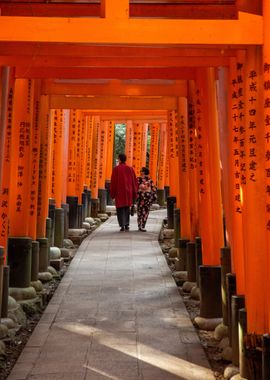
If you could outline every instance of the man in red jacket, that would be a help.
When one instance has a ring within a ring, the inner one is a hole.
[[[135,173],[133,168],[127,165],[126,164],[126,154],[119,154],[118,159],[119,159],[119,163],[113,170],[111,178],[110,191],[111,198],[115,200],[116,209],[117,213],[117,217],[120,228],[121,227],[120,231],[129,231],[130,207],[134,202],[136,198],[137,194],[137,182]]]

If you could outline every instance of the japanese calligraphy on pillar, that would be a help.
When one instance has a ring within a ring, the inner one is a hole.
[[[195,108],[193,102],[189,101],[188,106],[188,149],[189,165],[189,169],[193,171],[196,167],[196,151],[195,130]]]
[[[265,142],[265,159],[266,181],[266,213],[267,217],[266,226],[267,231],[270,231],[270,55],[268,58],[266,53],[264,59],[269,58],[269,60],[264,60],[264,66],[263,64],[264,72],[264,120]]]
[[[186,161],[187,153],[187,137],[186,130],[185,119],[184,115],[180,114],[179,117],[179,146],[181,167],[179,168],[183,171],[181,172],[187,172],[187,159]]]
[[[200,194],[205,194],[206,189],[205,188],[206,184],[205,183],[205,173],[203,151],[203,125],[204,119],[203,121],[202,99],[201,91],[198,87],[196,90],[196,108],[195,117],[197,136],[198,145],[197,146],[197,152],[198,170],[199,190]]]
[[[232,99],[232,133],[233,153],[234,175],[234,202],[235,212],[242,214],[242,203],[241,186],[246,185],[246,175],[245,152],[245,136],[244,111],[244,100],[243,77],[243,64],[240,62],[236,62],[236,77],[232,79],[232,86],[233,90],[231,95]]]
[[[248,90],[247,99],[246,110],[247,114],[248,122],[246,126],[247,130],[246,147],[247,145],[246,158],[246,180],[250,182],[256,182],[256,172],[258,163],[257,160],[257,120],[258,96],[258,77],[256,69],[251,69],[247,74],[247,92]]]
[[[150,151],[149,168],[151,176],[153,181],[156,183],[157,175],[157,167],[158,153],[159,137],[159,133],[160,125],[157,123],[153,123],[151,126],[151,136]]]
[[[107,152],[107,136],[108,122],[106,121],[102,121],[100,125],[100,157],[98,175],[98,185],[100,189],[104,189],[105,187],[105,176],[106,172]]]
[[[34,88],[35,91],[34,96],[33,122],[32,129],[31,159],[30,172],[30,202],[29,206],[30,224],[30,230],[32,224],[34,227],[30,236],[35,239],[36,235],[36,215],[37,209],[38,187],[39,166],[40,140],[40,135],[39,112],[40,103],[39,100],[39,84],[40,83],[36,82]]]
[[[87,131],[86,118],[83,112],[81,112],[81,131],[80,150],[80,190],[78,191],[82,192],[84,188],[85,182],[86,161],[86,143]]]
[[[76,148],[77,140],[76,119],[76,110],[71,110],[70,115],[69,133],[68,154],[68,162],[67,189],[67,195],[75,195],[76,172]]]
[[[98,199],[98,172],[99,162],[100,134],[100,118],[98,117],[93,117],[94,130],[93,135],[93,145],[92,166],[91,184],[92,198],[94,199]]]
[[[133,162],[133,150],[135,147],[133,148],[133,138],[134,140],[133,132],[133,124],[131,120],[128,120],[126,124],[126,134],[125,149],[125,153],[127,157],[127,162],[126,160],[127,165],[132,166]]]
[[[161,123],[160,134],[159,152],[158,167],[158,180],[157,182],[159,190],[164,188],[165,180],[166,163],[167,149],[167,130],[166,132],[167,127],[165,123]]]
[[[0,222],[1,220],[0,229],[0,246],[6,247],[6,243],[8,234],[8,219],[9,197],[9,182],[10,178],[11,158],[11,150],[12,128],[12,121],[13,101],[14,97],[13,80],[10,79],[7,102],[6,111],[6,124],[4,140],[4,148],[3,169],[3,173],[1,186],[0,201]]]
[[[141,167],[141,157],[142,137],[142,126],[140,123],[136,123],[134,127],[133,142],[133,167],[137,176],[139,175]]]
[[[19,135],[18,146],[18,160],[16,170],[17,181],[16,184],[16,202],[15,213],[21,219],[21,214],[25,207],[29,206],[29,194],[24,194],[25,190],[29,191],[29,185],[28,181],[30,162],[31,134],[32,111],[33,105],[32,106],[33,96],[33,80],[19,80],[18,85],[20,89],[17,96],[26,97],[25,101],[27,102],[23,103],[23,99],[20,100],[20,109],[17,109],[18,118],[16,122],[16,131]]]
[[[82,131],[82,124],[81,111],[76,110],[76,125],[77,133],[76,146],[75,153],[76,151],[75,158],[75,168],[76,166],[75,173],[75,193],[79,200],[81,198],[81,194],[82,190],[80,187],[81,183],[81,164],[82,166],[81,157],[81,151]]]
[[[110,120],[108,123],[107,128],[107,155],[106,172],[105,179],[109,181],[110,181],[112,172],[113,158],[113,154],[114,134],[114,122]]]
[[[90,187],[91,172],[92,158],[92,149],[93,129],[93,123],[92,118],[91,116],[87,116],[86,119],[87,130],[86,145],[86,167],[85,178],[85,182],[88,187]]]

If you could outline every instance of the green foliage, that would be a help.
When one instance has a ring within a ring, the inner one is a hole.
[[[125,152],[126,131],[126,125],[124,124],[115,124],[115,129],[114,148],[114,163],[116,163],[116,160],[119,154]]]

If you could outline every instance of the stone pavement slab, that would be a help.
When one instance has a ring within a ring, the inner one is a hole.
[[[11,373],[8,380],[34,379],[43,380],[159,380],[215,380],[198,338],[158,243],[158,237],[165,211],[151,212],[148,220],[146,233],[136,231],[136,216],[132,217],[130,232],[120,232],[115,216],[109,219],[83,241],[71,264]]]

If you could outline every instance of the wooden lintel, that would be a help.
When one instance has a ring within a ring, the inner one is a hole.
[[[153,98],[145,97],[78,97],[55,95],[50,96],[50,109],[57,109],[61,108],[66,109],[71,109],[98,110],[144,110],[171,110],[177,108],[177,97],[151,97]]]
[[[171,84],[164,83],[154,84],[146,84],[126,83],[116,80],[103,84],[104,83],[94,84],[85,84],[63,83],[56,83],[49,81],[44,81],[42,88],[42,93],[50,95],[95,95],[104,96],[115,95],[138,96],[149,96],[153,95],[166,96],[187,96],[187,82],[183,80],[181,81],[175,81]]]
[[[90,18],[22,17],[0,16],[0,41],[25,41],[48,42],[61,42],[103,44],[141,44],[145,45],[176,44],[225,44],[262,45],[263,41],[263,19],[261,16],[239,12],[239,20],[205,20],[143,19],[121,18],[115,22],[114,18]]]
[[[139,67],[135,68],[120,67],[116,68],[101,68],[97,67],[93,68],[79,67],[74,68],[60,67],[38,67],[38,68],[26,66],[20,66],[16,68],[15,75],[16,78],[20,78],[47,79],[51,78],[64,79],[105,78],[110,79],[168,79],[172,80],[179,79],[185,80],[190,79],[194,79],[195,72],[194,68],[189,67],[159,68],[143,68]]]
[[[30,56],[33,62],[40,57],[48,57],[57,56],[73,58],[78,57],[86,58],[101,57],[114,57],[119,59],[126,58],[132,59],[140,57],[145,58],[150,57],[154,58],[185,57],[227,57],[236,56],[236,49],[229,46],[198,45],[182,46],[173,46],[169,45],[160,47],[161,46],[144,46],[140,45],[136,46],[132,46],[116,45],[118,46],[104,45],[78,44],[72,43],[17,42],[8,41],[0,41],[0,51],[2,56]]]
[[[0,66],[31,66],[31,68],[46,67],[83,67],[94,68],[96,67],[119,68],[119,57],[71,57],[67,60],[65,56],[49,56],[10,55],[11,56],[6,55],[0,55]],[[121,67],[130,67],[134,68],[141,67],[192,67],[196,66],[207,67],[211,66],[212,67],[229,66],[230,57],[222,56],[215,57],[215,56],[210,57],[199,56],[195,57],[148,57],[121,57]]]

